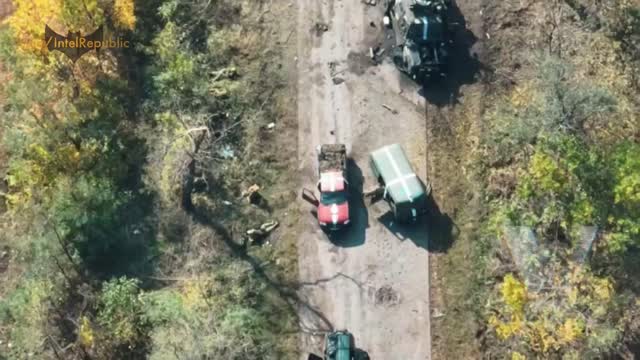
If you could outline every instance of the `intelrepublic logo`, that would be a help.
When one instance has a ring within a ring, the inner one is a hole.
[[[53,30],[47,25],[45,25],[45,31],[44,40],[49,51],[57,50],[63,53],[75,62],[84,54],[92,50],[98,51],[102,48],[129,48],[129,42],[121,38],[111,39],[104,39],[103,26],[101,25],[97,30],[90,34],[83,36],[79,32],[74,32],[68,31],[66,36],[59,34]]]

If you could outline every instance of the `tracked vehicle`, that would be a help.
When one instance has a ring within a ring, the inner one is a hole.
[[[387,12],[384,21],[393,31],[396,45],[393,52],[393,60],[397,68],[418,82],[423,82],[432,78],[446,76],[446,68],[449,61],[449,52],[451,40],[447,16],[449,4],[449,0],[437,0],[433,1],[421,0],[389,0],[387,4]]]

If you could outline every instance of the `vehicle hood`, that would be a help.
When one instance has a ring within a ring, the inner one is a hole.
[[[345,188],[345,180],[342,173],[336,171],[321,173],[320,186],[320,192],[334,192],[343,191]]]
[[[349,207],[348,202],[343,202],[345,203],[326,205],[321,203],[318,208],[318,220],[328,225],[337,224],[343,224],[347,220],[349,220]]]

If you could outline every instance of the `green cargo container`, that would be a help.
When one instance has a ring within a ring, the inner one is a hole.
[[[397,221],[402,222],[415,221],[419,215],[424,214],[427,210],[427,198],[430,192],[430,186],[424,186],[413,170],[402,148],[397,144],[391,144],[383,147],[371,153],[370,160],[370,165],[373,173],[381,186],[385,188],[383,198],[388,202]]]

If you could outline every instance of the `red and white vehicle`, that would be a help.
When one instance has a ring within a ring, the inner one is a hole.
[[[306,189],[303,190],[303,198],[316,206],[319,225],[326,231],[335,231],[340,230],[350,224],[349,191],[349,185],[346,178],[347,166],[346,146],[343,144],[326,144],[318,147],[318,158],[319,180],[317,186],[320,196],[319,200],[314,196],[312,192]]]

